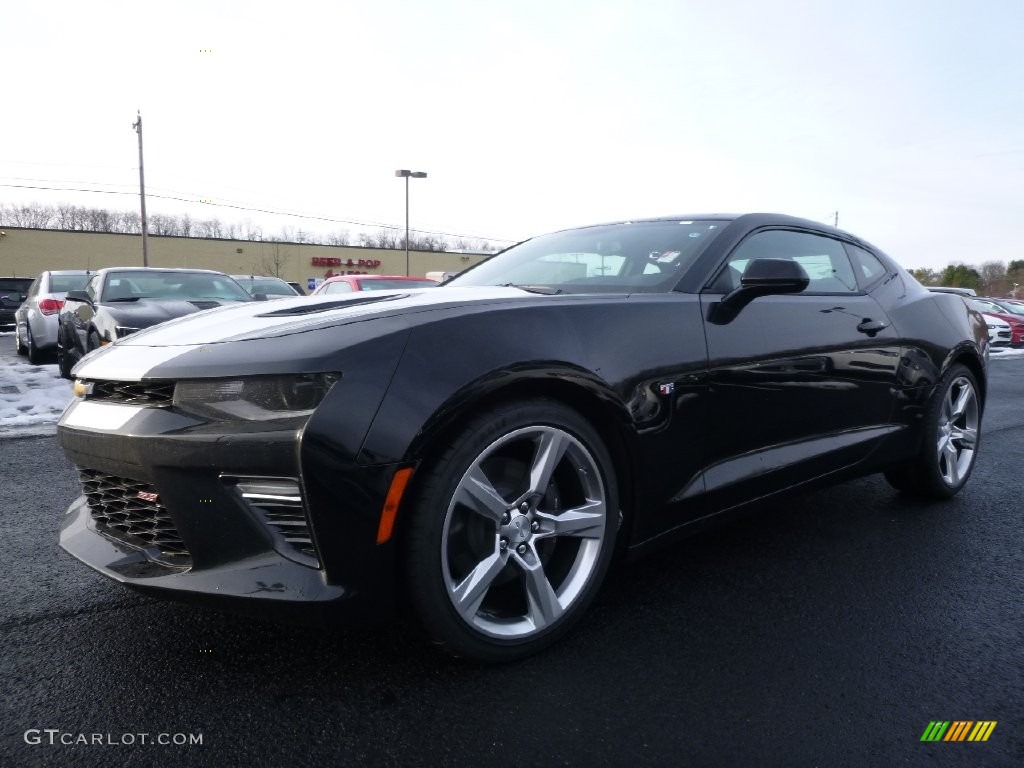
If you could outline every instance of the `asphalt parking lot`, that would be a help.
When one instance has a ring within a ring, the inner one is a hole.
[[[402,627],[331,630],[281,625],[145,598],[110,583],[58,550],[57,519],[77,493],[77,480],[52,436],[1,437],[0,527],[5,574],[0,583],[0,674],[2,718],[0,765],[466,765],[894,766],[919,765],[1020,766],[1024,761],[1024,540],[1019,471],[1024,455],[1024,359],[993,361],[982,451],[972,480],[963,494],[943,505],[905,502],[878,476],[760,506],[743,519],[685,541],[641,562],[620,567],[576,635],[535,659],[505,667],[481,667],[446,659]],[[933,720],[998,722],[986,743],[923,743],[922,733]]]

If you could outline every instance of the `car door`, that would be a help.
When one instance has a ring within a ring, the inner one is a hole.
[[[720,510],[818,477],[862,460],[889,433],[900,350],[899,337],[880,305],[863,291],[843,242],[823,233],[771,227],[750,233],[732,252],[702,295],[709,360],[709,417],[705,459],[705,482],[713,507]],[[808,288],[797,294],[759,296],[732,316],[716,317],[712,307],[738,286],[745,268],[754,258],[795,260],[808,275]]]

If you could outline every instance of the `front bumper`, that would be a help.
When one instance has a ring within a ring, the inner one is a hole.
[[[296,563],[271,550],[206,568],[184,568],[157,562],[145,551],[99,533],[92,518],[86,497],[81,496],[70,506],[61,524],[60,546],[73,556],[109,578],[155,596],[210,603],[230,609],[263,614],[267,609],[314,618],[332,618],[333,608],[348,601],[353,595],[346,587],[327,583],[324,573]],[[319,616],[325,607],[331,607],[331,613]]]
[[[111,406],[77,400],[69,406],[58,427],[58,440],[81,474],[85,493],[73,502],[61,523],[60,546],[74,557],[117,582],[159,596],[267,615],[270,611],[292,618],[332,621],[371,620],[391,616],[394,606],[391,548],[379,546],[358,520],[369,520],[382,505],[389,468],[342,467],[334,460],[317,471],[324,461],[312,461],[310,493],[300,457],[305,428],[284,425],[207,423],[169,408]],[[239,478],[290,478],[302,496],[285,525],[303,525],[313,544],[304,552],[289,544],[264,512],[240,492]],[[357,500],[339,498],[340,488],[356,483],[361,487]]]

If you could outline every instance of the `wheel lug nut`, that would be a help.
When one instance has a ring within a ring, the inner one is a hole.
[[[516,549],[517,552],[521,555],[525,554],[526,553],[528,548],[527,548],[526,544],[519,544]]]
[[[529,508],[529,507],[528,503],[524,501],[520,505],[520,510],[525,513]]]
[[[499,542],[499,546],[500,550],[506,550],[508,547],[509,541],[505,538],[501,538]]]
[[[540,525],[539,521],[534,520],[531,524],[531,531],[536,532],[540,529]]]
[[[508,512],[504,512],[502,518],[502,524],[508,524],[510,520],[510,516]]]

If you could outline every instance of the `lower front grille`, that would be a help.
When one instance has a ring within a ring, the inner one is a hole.
[[[289,478],[239,476],[225,476],[220,479],[226,483],[235,487],[249,507],[256,513],[278,543],[280,551],[298,562],[311,567],[320,568],[320,562],[304,510],[300,488],[296,479]]]
[[[79,468],[79,475],[96,530],[114,540],[145,552],[152,559],[163,564],[178,567],[192,566],[192,558],[167,511],[159,501],[158,495],[153,487],[142,482],[106,474],[95,470]]]

